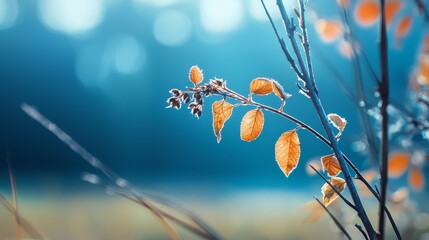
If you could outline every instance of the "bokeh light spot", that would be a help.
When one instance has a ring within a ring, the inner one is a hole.
[[[156,40],[162,44],[167,46],[174,47],[182,45],[188,40],[192,31],[192,27],[191,22],[188,16],[181,12],[176,10],[167,10],[162,12],[156,17],[153,30]]]
[[[19,11],[19,7],[16,1],[17,0],[0,0],[0,30],[6,29],[11,27],[15,24]]]
[[[44,24],[48,27],[54,30],[63,32],[67,34],[73,35],[85,33],[99,25],[103,18],[105,5],[104,0],[39,0],[39,16]]]
[[[201,0],[200,3],[200,17],[203,28],[208,32],[215,33],[226,33],[234,30],[238,28],[241,24],[243,20],[244,16],[244,9],[243,4],[241,0]]]

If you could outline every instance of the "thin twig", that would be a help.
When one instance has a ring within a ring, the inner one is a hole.
[[[388,134],[388,121],[389,117],[387,109],[389,104],[389,84],[388,51],[388,43],[386,26],[385,15],[386,17],[385,0],[380,0],[381,11],[380,38],[380,55],[381,77],[381,85],[379,86],[380,92],[381,102],[380,112],[382,117],[381,132],[382,130],[381,143],[381,147],[380,176],[381,174],[380,185],[381,190],[380,197],[379,220],[378,230],[380,239],[385,239],[385,217],[384,210],[386,203],[387,194],[388,174],[388,147],[389,143]]]
[[[337,226],[344,234],[347,238],[351,240],[352,239],[348,232],[347,231],[338,220],[324,204],[316,197],[314,197],[317,202],[321,205],[330,216],[331,218]]]
[[[356,205],[355,207],[346,197],[345,199],[345,197],[338,189],[333,186],[331,182],[322,175],[315,167],[310,164],[308,165],[326,182],[339,196],[349,207],[356,211],[357,211]]]
[[[265,0],[261,0],[261,2],[266,13],[273,28],[275,32],[275,34],[286,57],[291,67],[294,71],[298,77],[299,79],[303,80],[303,76],[299,69],[297,67],[295,63],[295,61],[291,55],[284,41],[280,36],[275,25],[271,16],[269,13],[264,1]]]
[[[364,230],[363,230],[361,225],[357,224],[355,224],[355,227],[360,231],[363,236],[364,236],[365,240],[369,240],[368,236],[367,235]]]
[[[326,113],[316,90],[310,80],[315,78],[312,76],[313,72],[309,72],[305,69],[304,62],[296,43],[295,34],[295,27],[290,19],[282,1],[283,0],[277,0],[277,4],[279,8],[287,33],[299,64],[302,71],[308,92],[317,113],[330,142],[333,150],[338,159],[347,185],[354,203],[358,210],[358,214],[369,236],[374,236],[375,232],[363,206],[360,198],[349,172],[346,162],[340,149],[336,138],[327,118]],[[303,0],[299,0],[300,4],[303,5]],[[306,35],[306,30],[302,32]]]

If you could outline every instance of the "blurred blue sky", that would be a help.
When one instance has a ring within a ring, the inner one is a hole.
[[[34,106],[112,168],[124,176],[135,181],[155,180],[160,181],[220,182],[245,186],[276,186],[296,188],[305,186],[285,178],[274,159],[274,144],[281,133],[296,126],[281,118],[266,112],[264,131],[256,141],[249,143],[240,141],[239,126],[242,117],[249,108],[237,108],[223,130],[223,141],[218,145],[212,131],[210,106],[214,98],[207,99],[202,118],[197,120],[185,109],[178,111],[165,108],[169,89],[189,86],[188,69],[197,63],[204,71],[206,79],[217,77],[227,80],[229,87],[247,95],[248,85],[253,78],[262,76],[278,79],[293,96],[286,104],[285,111],[322,130],[309,100],[299,94],[295,85],[297,81],[280,50],[278,43],[258,0],[42,0],[36,1],[0,0],[0,142],[1,160],[9,152],[17,172],[37,176],[47,173],[57,176],[70,174],[77,175],[90,169],[79,157],[21,111],[19,106],[23,101]],[[318,59],[315,55],[314,64],[321,97],[327,112],[336,112],[350,121],[340,144],[354,161],[364,168],[369,167],[362,155],[353,152],[350,143],[360,138],[356,109]],[[401,50],[391,50],[392,95],[399,101],[405,101],[408,78],[414,63],[421,36],[421,23],[417,19]],[[311,24],[309,31],[312,48],[326,55],[352,85],[352,71],[350,62],[340,54],[337,43],[329,45],[319,40]],[[328,149],[304,131],[300,131],[302,151],[301,162],[291,178],[298,180],[307,180],[304,163],[313,158],[330,153]],[[378,63],[377,40],[377,26],[363,29],[352,23],[357,36],[376,71]],[[334,0],[310,1],[310,15],[339,20]],[[280,101],[272,96],[257,99],[274,106],[280,105]],[[282,29],[273,1],[266,0],[278,25]],[[368,79],[367,86],[372,87]]]

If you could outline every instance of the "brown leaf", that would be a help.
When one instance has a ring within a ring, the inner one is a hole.
[[[389,177],[394,178],[401,177],[406,170],[411,162],[409,153],[404,152],[396,152],[389,155],[388,170]]]
[[[329,120],[335,128],[342,132],[346,126],[347,122],[346,119],[343,118],[336,114],[328,114],[327,116]]]
[[[420,168],[418,167],[412,167],[409,173],[408,180],[409,184],[412,188],[414,191],[419,192],[422,190],[425,184],[425,181],[424,176]]]
[[[273,86],[271,80],[267,78],[257,78],[253,80],[252,81],[250,84],[250,92],[254,94],[261,95],[265,95],[270,94],[273,90]]]
[[[195,85],[201,83],[203,80],[203,73],[201,69],[198,66],[194,65],[196,66],[192,66],[189,73],[189,77],[190,81],[194,83]]]
[[[214,102],[212,106],[213,122],[213,127],[214,133],[217,138],[217,142],[219,143],[220,142],[222,137],[221,135],[221,131],[223,127],[225,122],[229,119],[232,114],[233,109],[233,105],[229,103],[224,100],[220,101],[218,101]]]
[[[332,155],[323,156],[321,159],[323,170],[328,172],[328,176],[333,177],[337,176],[341,171],[341,168],[339,163],[338,160],[334,154],[330,154]]]
[[[325,206],[327,206],[331,203],[336,199],[337,199],[339,195],[336,192],[328,183],[326,183],[322,186],[321,191],[323,195],[323,202]],[[331,178],[330,182],[336,190],[337,189],[340,193],[344,190],[345,186],[345,182],[346,183],[344,179],[338,177],[335,177]]]
[[[275,157],[278,164],[281,169],[287,178],[291,172],[295,169],[298,164],[299,159],[301,150],[300,149],[300,142],[297,134],[295,130],[291,130],[284,133],[280,136],[275,145]]]
[[[241,122],[240,130],[240,134],[241,138],[244,141],[248,141],[249,142],[255,140],[260,134],[263,128],[264,122],[264,117],[263,112],[259,109],[253,109],[255,110],[251,110],[245,114]]]
[[[275,80],[270,80],[272,81],[272,85],[273,91],[277,97],[278,96],[281,100],[286,100],[286,99],[291,97],[292,95],[285,92],[283,87],[280,83]]]

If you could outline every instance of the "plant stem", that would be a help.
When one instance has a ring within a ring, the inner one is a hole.
[[[331,218],[334,222],[344,234],[347,238],[351,240],[352,239],[348,232],[346,230],[338,220],[330,211],[319,199],[315,197],[316,201],[321,205],[330,216]]]
[[[380,186],[381,190],[380,195],[379,222],[378,230],[379,234],[379,239],[385,239],[385,216],[384,211],[386,200],[386,195],[388,180],[388,170],[387,166],[388,162],[388,118],[389,118],[387,110],[389,103],[389,86],[388,63],[388,44],[386,28],[385,15],[386,15],[385,8],[385,0],[380,0],[381,11],[380,40],[380,54],[381,76],[380,94],[381,100],[381,106],[380,111],[382,118],[382,123],[381,127],[382,131],[381,144],[381,152],[380,175],[381,173]]]
[[[299,64],[302,71],[308,92],[317,113],[330,142],[333,150],[339,162],[347,185],[349,189],[350,193],[358,212],[358,214],[367,232],[371,239],[375,237],[375,232],[363,206],[346,164],[334,133],[328,121],[325,111],[321,102],[314,84],[312,84],[311,79],[314,79],[313,72],[308,72],[305,68],[302,57],[297,46],[296,39],[294,38],[295,26],[293,26],[282,1],[283,0],[277,0],[277,4],[281,13],[285,27],[294,50]],[[308,42],[303,42],[304,48],[307,46]],[[303,0],[299,0],[300,4],[303,5]],[[305,21],[301,15],[301,22]],[[304,36],[307,31],[303,31]]]

